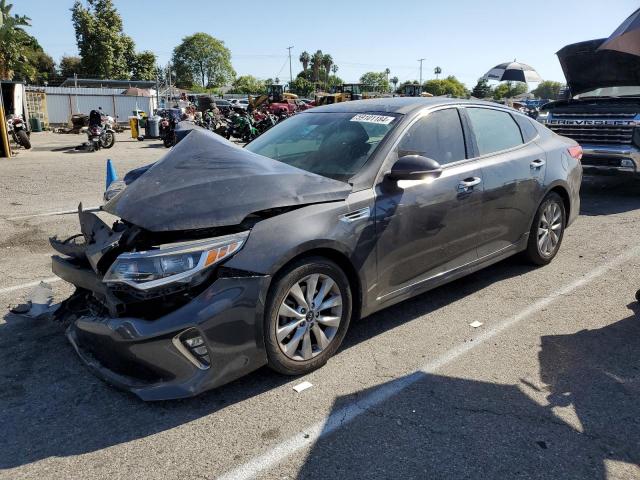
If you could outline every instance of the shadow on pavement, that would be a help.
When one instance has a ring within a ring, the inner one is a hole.
[[[604,215],[628,212],[628,211],[640,209],[640,177],[621,176],[584,176],[581,188],[581,215],[593,216]]]
[[[16,467],[50,457],[77,455],[138,439],[182,425],[292,381],[292,377],[278,375],[265,368],[223,387],[186,400],[151,403],[144,403],[132,395],[118,391],[96,378],[83,366],[64,336],[62,326],[46,321],[38,322],[7,313],[4,325],[0,325],[0,425],[4,426],[0,447],[0,469]],[[347,349],[479,290],[499,280],[524,273],[531,268],[514,260],[508,260],[465,278],[352,324],[342,349]]]
[[[638,465],[640,457],[640,317],[635,314],[601,329],[579,331],[573,334],[542,337],[539,359],[541,380],[546,385],[539,387],[524,381],[519,385],[505,385],[427,374],[416,374],[387,383],[410,382],[409,386],[384,402],[364,412],[350,423],[320,439],[313,447],[298,475],[298,479],[329,478],[402,478],[448,479],[471,478],[500,479],[524,478],[547,479],[607,479],[605,460],[615,460]],[[553,412],[552,407],[572,407],[577,415],[582,431],[564,421]],[[333,412],[369,393],[371,389],[337,400]],[[549,404],[542,406],[526,394],[532,389],[544,393]]]

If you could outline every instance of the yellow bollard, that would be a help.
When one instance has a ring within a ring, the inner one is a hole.
[[[133,117],[129,117],[129,123],[131,131],[131,138],[136,139],[137,139],[139,135],[138,123],[138,119],[139,118],[131,116]]]

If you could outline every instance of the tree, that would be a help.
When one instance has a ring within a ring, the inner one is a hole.
[[[236,76],[231,63],[231,52],[225,47],[223,42],[205,33],[200,32],[183,38],[182,42],[173,50],[173,61],[177,77],[177,86],[190,89],[194,82],[203,87],[212,87],[221,86],[232,80]]]
[[[155,80],[157,75],[156,56],[152,51],[143,51],[135,55],[132,67],[132,79],[139,80]]]
[[[77,56],[63,56],[60,61],[58,68],[60,75],[66,78],[74,77],[74,74],[80,73],[81,58]]]
[[[388,83],[389,81],[389,75],[391,72],[389,68],[386,68],[385,71],[386,79]]]
[[[386,74],[383,70],[383,72],[367,72],[360,77],[360,82],[366,85],[373,87],[375,91],[384,92],[388,92],[390,88],[389,83],[386,78]]]
[[[397,88],[397,85],[399,81],[399,80],[397,76],[395,76],[390,79],[391,83],[393,83],[394,87],[394,92]]]
[[[331,68],[332,73],[335,75],[339,69],[338,65],[334,64],[333,64]]]
[[[492,94],[492,90],[488,83],[487,78],[481,77],[478,81],[476,85],[473,89],[471,95],[476,98],[489,98]]]
[[[439,76],[442,72],[442,71],[441,67],[437,66],[436,66],[434,70],[434,73],[436,77],[437,80]]]
[[[455,76],[449,76],[443,79],[433,79],[429,80],[423,84],[423,91],[430,93],[435,96],[448,95],[455,97],[467,97],[468,93],[465,85],[458,80]]]
[[[322,64],[325,70],[325,78],[327,85],[329,82],[329,76],[331,71],[331,67],[333,64],[333,59],[331,55],[329,54],[323,54]]]
[[[313,73],[313,81],[318,82],[319,80],[319,76],[320,68],[322,67],[322,63],[324,58],[323,52],[318,49],[311,59],[311,65]]]
[[[30,18],[25,16],[17,15],[11,15],[12,4],[6,4],[5,0],[0,0],[0,79],[12,79],[14,75],[14,69],[21,63],[27,62],[24,46],[27,35],[22,27],[26,27],[30,26]]]
[[[299,59],[300,63],[301,62],[303,66],[303,69],[306,73],[311,58],[308,52],[304,51],[300,54]]]
[[[298,95],[302,96],[306,96],[315,90],[314,84],[303,76],[298,76],[289,84],[289,90]]]
[[[76,0],[71,10],[77,45],[81,60],[80,69],[82,74],[102,78],[130,79],[136,61],[135,46],[133,40],[122,32],[122,20],[111,0],[86,0],[86,8],[81,0]]]
[[[232,84],[232,87],[229,93],[242,94],[262,94],[266,92],[266,87],[264,82],[259,80],[255,77],[251,75],[244,75],[236,78]]]
[[[406,85],[417,85],[419,84],[418,80],[415,80],[411,81],[405,81],[400,84],[400,86],[397,86],[395,92],[396,93],[400,94],[404,94],[404,90]]]
[[[544,99],[555,99],[559,97],[560,91],[564,86],[562,83],[554,81],[542,81],[532,92],[536,97]]]
[[[497,86],[494,90],[493,96],[495,100],[500,100],[504,98],[510,98],[527,92],[527,84],[522,82],[504,82]]]

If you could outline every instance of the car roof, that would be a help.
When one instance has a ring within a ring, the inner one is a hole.
[[[432,107],[450,104],[456,104],[483,105],[487,106],[500,107],[501,105],[491,102],[443,97],[387,97],[383,98],[360,100],[337,103],[329,105],[319,106],[305,112],[340,112],[347,113],[370,112],[387,112],[392,113],[407,114],[426,107]]]

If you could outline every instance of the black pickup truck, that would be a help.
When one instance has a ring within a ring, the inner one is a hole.
[[[582,162],[585,173],[621,173],[640,174],[640,57],[609,50],[597,50],[606,39],[597,39],[564,46],[557,54],[567,81],[568,91],[565,99],[548,103],[542,107],[538,120],[556,133],[576,140],[584,148]]]

